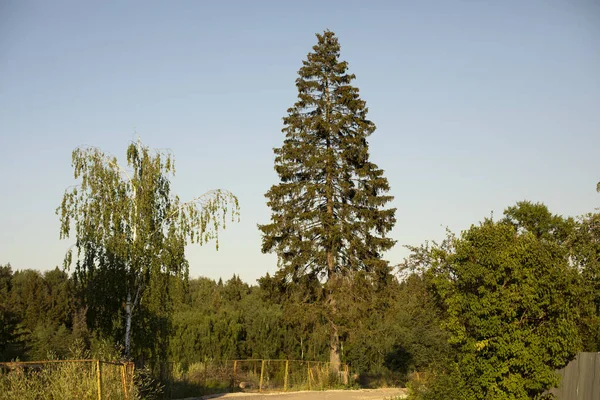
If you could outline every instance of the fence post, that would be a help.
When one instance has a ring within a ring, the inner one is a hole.
[[[128,394],[126,380],[125,364],[121,364],[121,377],[123,390],[124,400],[128,400]]]
[[[265,360],[263,359],[261,363],[261,370],[260,379],[259,388],[259,392],[262,392],[263,379],[264,373],[264,368]]]
[[[102,400],[102,394],[101,385],[102,387],[101,378],[101,365],[100,360],[96,360],[97,378],[98,399],[98,400]]]
[[[284,391],[287,391],[288,376],[289,366],[289,360],[286,360],[285,362],[285,366],[284,383]]]
[[[233,369],[233,374],[232,389],[235,388],[236,377],[237,361],[238,360],[234,360]]]
[[[349,383],[349,368],[348,364],[344,364],[344,379],[343,384],[347,386]]]
[[[310,361],[307,361],[307,374],[308,386],[309,390],[313,390],[311,388],[311,381],[310,377],[311,373],[310,366]]]
[[[326,363],[326,369],[325,369],[327,376],[326,374],[327,380],[327,388],[329,389],[331,388],[331,384],[330,379],[331,375],[330,362]],[[338,374],[339,376],[339,373]]]
[[[129,362],[129,364],[131,367],[131,376],[129,388],[128,393],[130,393],[133,391],[134,387],[135,369],[135,363],[131,362]]]

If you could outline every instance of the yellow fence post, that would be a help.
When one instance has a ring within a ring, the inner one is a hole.
[[[132,367],[129,369],[131,370],[129,374],[127,375],[131,377],[129,378],[128,376],[129,385],[128,393],[132,393],[134,389],[134,382],[135,368],[135,364],[132,362],[128,362],[128,367]]]
[[[102,394],[101,371],[101,365],[100,360],[96,360],[97,378],[98,399],[98,400],[102,400]]]
[[[264,368],[265,360],[263,359],[261,363],[261,370],[260,379],[259,388],[259,392],[262,392],[263,379],[264,373]]]
[[[286,360],[285,363],[284,384],[284,391],[287,391],[288,376],[289,366],[289,360]]]
[[[310,367],[310,361],[307,361],[307,374],[308,386],[309,390],[313,390],[311,388],[311,381],[310,376],[311,372]]]
[[[238,360],[234,360],[233,371],[233,377],[232,388],[235,388],[236,377],[237,361]]]
[[[344,385],[348,385],[349,383],[349,367],[346,363],[344,369],[344,382],[343,380]]]
[[[121,377],[123,390],[124,400],[128,400],[128,395],[126,379],[126,375],[125,368],[126,368],[125,364],[121,364],[120,366],[121,372]]]

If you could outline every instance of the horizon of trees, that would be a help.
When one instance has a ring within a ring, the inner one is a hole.
[[[479,365],[490,357],[497,363],[497,348],[493,338],[511,331],[501,325],[485,326],[486,318],[510,325],[512,320],[530,322],[529,329],[524,325],[501,341],[513,355],[507,359],[528,359],[529,351],[518,347],[527,331],[533,336],[529,343],[547,344],[560,352],[545,361],[529,359],[544,378],[540,388],[556,384],[555,377],[548,373],[566,363],[579,351],[600,351],[600,212],[590,213],[574,218],[552,214],[543,204],[524,201],[507,208],[503,219],[496,221],[486,220],[442,242],[413,247],[411,256],[392,273],[388,273],[385,285],[376,286],[364,276],[356,275],[352,288],[339,308],[343,329],[340,333],[341,362],[349,364],[364,384],[406,384],[413,372],[424,372],[461,382],[465,391],[474,383],[472,377],[455,375],[460,364]],[[171,320],[161,329],[157,329],[154,315],[147,309],[139,310],[147,327],[140,330],[132,349],[135,359],[151,363],[168,360],[185,366],[205,360],[256,358],[295,359],[329,361],[329,324],[323,314],[314,311],[320,307],[318,286],[308,291],[267,273],[251,286],[236,275],[224,282],[203,277],[188,279],[174,277]],[[66,357],[75,340],[93,350],[108,346],[123,349],[121,334],[110,335],[88,323],[88,308],[83,306],[75,276],[57,268],[43,272],[31,270],[13,271],[10,265],[0,266],[0,361],[45,359],[49,356]],[[479,391],[463,398],[477,398],[487,385],[479,384]],[[484,305],[489,308],[470,315],[469,310]],[[435,398],[441,392],[432,391],[421,398]],[[544,300],[540,293],[550,293],[552,300]],[[551,344],[558,334],[563,342]],[[544,303],[558,308],[543,308]],[[502,370],[496,365],[490,370]],[[530,381],[539,384],[534,376]],[[536,354],[545,352],[538,348]]]

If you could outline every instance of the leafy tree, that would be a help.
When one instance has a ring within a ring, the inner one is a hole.
[[[556,242],[543,240],[530,231],[520,232],[511,223],[486,220],[479,226],[473,226],[458,238],[450,238],[446,250],[435,246],[430,253],[431,268],[429,272],[435,293],[444,314],[444,325],[455,353],[446,366],[446,370],[421,397],[430,399],[445,398],[468,399],[544,399],[544,392],[558,384],[559,376],[554,372],[568,363],[581,347],[577,321],[579,317],[577,271],[569,265],[563,250]]]
[[[270,278],[269,274],[259,279],[260,293],[266,305],[273,304],[280,306],[282,314],[280,324],[284,330],[283,347],[282,351],[291,359],[302,359],[326,361],[323,357],[327,352],[329,340],[329,330],[322,311],[321,303],[323,299],[322,285],[314,275],[308,275],[299,277],[291,284],[282,279],[282,271],[278,271],[276,275]]]
[[[243,302],[249,294],[249,287],[234,275],[225,285],[219,285],[214,281],[206,278],[192,279],[189,283],[189,290],[183,303],[176,305],[173,320],[174,325],[173,334],[173,339],[170,344],[171,360],[185,364],[211,359],[236,359],[249,357],[247,340],[246,336],[247,326],[251,321]],[[262,305],[250,304],[250,306],[256,308]]]
[[[5,352],[7,348],[14,343],[16,339],[19,320],[18,316],[15,311],[10,302],[10,297],[12,286],[12,282],[13,272],[10,264],[5,265],[0,265],[0,361],[6,361],[5,358],[10,358]]]
[[[206,344],[203,340],[207,331],[207,319],[217,307],[213,300],[217,294],[217,286],[215,281],[207,278],[189,279],[187,290],[180,302],[175,304],[175,308],[173,316],[173,328],[169,345],[170,347],[170,358],[175,362],[180,362],[185,365],[205,359],[207,350]]]
[[[30,332],[33,332],[39,322],[45,320],[50,307],[48,300],[48,288],[41,273],[34,270],[21,270],[13,273],[11,295],[11,309],[19,315],[19,319],[24,327]]]
[[[572,233],[575,223],[571,217],[566,219],[559,215],[554,215],[548,210],[547,206],[541,203],[534,203],[527,201],[522,201],[513,206],[509,207],[504,211],[505,221],[513,225],[518,230],[532,233],[536,238],[549,241],[553,241],[561,245],[565,245]]]
[[[286,337],[290,336],[289,327],[285,322],[283,315],[283,310],[282,305],[273,299],[264,299],[265,294],[261,287],[254,286],[250,288],[250,293],[242,299],[239,306],[244,316],[245,335],[247,356],[251,358],[277,359],[279,358],[298,359],[288,346],[286,346]]]
[[[238,214],[237,198],[228,191],[214,190],[183,204],[177,196],[171,196],[170,178],[175,172],[173,155],[165,151],[153,151],[139,142],[133,143],[127,148],[127,162],[128,170],[119,166],[116,159],[93,147],[74,149],[72,156],[75,179],[81,180],[79,185],[66,190],[61,205],[57,210],[61,223],[60,238],[68,238],[74,228],[77,252],[75,271],[76,281],[86,289],[85,295],[88,317],[103,319],[105,330],[123,330],[125,354],[130,356],[133,316],[151,287],[154,299],[161,298],[164,303],[169,301],[168,282],[173,275],[185,279],[188,273],[188,266],[184,254],[184,246],[189,242],[203,244],[213,239],[218,240],[218,230],[226,226],[226,217],[230,212],[233,218]],[[64,259],[66,267],[71,264],[71,251]],[[124,330],[120,319],[124,318]]]
[[[351,85],[356,75],[347,73],[348,63],[339,60],[340,46],[333,32],[326,31],[317,35],[318,41],[298,72],[299,76],[296,81],[298,99],[285,118],[283,131],[286,136],[282,147],[275,149],[275,169],[281,181],[265,194],[272,210],[271,223],[258,226],[263,235],[262,252],[276,252],[279,258],[281,274],[286,280],[297,282],[304,276],[312,276],[324,283],[325,314],[330,326],[330,363],[332,370],[340,370],[340,352],[338,300],[344,293],[346,280],[357,271],[363,271],[373,277],[389,273],[388,263],[382,259],[382,252],[391,248],[395,242],[385,236],[395,224],[395,208],[383,208],[393,197],[384,194],[390,189],[382,170],[369,160],[367,137],[375,131],[375,125],[368,119],[366,103],[359,96],[359,90]]]
[[[64,324],[58,325],[48,320],[43,320],[38,323],[31,334],[30,341],[30,348],[28,354],[29,358],[35,360],[42,360],[54,357],[65,357],[69,355],[71,347],[73,343],[73,338],[70,330]]]
[[[60,270],[57,266],[55,269],[44,272],[43,277],[47,289],[47,295],[46,300],[48,310],[45,316],[48,320],[55,324],[68,326],[72,326],[72,317],[75,310],[76,303],[74,297],[75,293],[74,291],[73,282],[65,271]]]
[[[358,305],[348,324],[349,328],[348,337],[344,343],[345,357],[355,371],[360,372],[359,379],[360,383],[367,386],[396,385],[404,385],[410,373],[422,371],[440,362],[448,352],[447,335],[440,327],[440,313],[427,286],[428,282],[424,275],[412,274],[401,282],[393,280],[384,291],[366,296],[368,301],[357,301]]]
[[[557,251],[561,253],[567,262],[575,267],[578,272],[577,280],[573,281],[573,290],[578,290],[579,299],[578,303],[580,335],[584,341],[583,349],[590,351],[595,351],[600,348],[600,288],[600,217],[596,214],[588,214],[581,217],[577,220],[552,214],[544,204],[522,201],[513,206],[506,209],[504,213],[505,217],[504,221],[510,223],[520,232],[529,232],[541,241],[553,243]]]
[[[50,352],[57,356],[64,356],[68,354],[68,349],[73,340],[72,330],[75,305],[74,294],[71,281],[66,273],[57,269],[47,271],[43,274],[34,270],[24,270],[11,273],[10,266],[0,268],[0,322],[0,333],[6,332],[6,343],[0,342],[0,352],[5,359],[19,358],[24,359],[42,359],[47,357]]]
[[[582,297],[581,306],[589,305],[591,310],[583,316],[582,323],[583,335],[585,339],[584,347],[586,351],[600,351],[600,213],[589,213],[579,218],[574,234],[570,243],[572,249],[571,260],[580,272],[581,276]]]
[[[434,302],[433,294],[429,287],[428,275],[413,274],[400,284],[399,290],[394,303],[391,320],[397,333],[389,335],[398,338],[396,346],[406,351],[410,358],[403,364],[398,365],[407,372],[422,371],[439,362],[446,357],[448,352],[447,335],[440,327],[440,313]],[[388,363],[399,363],[388,355]]]
[[[236,303],[240,301],[248,294],[250,290],[248,285],[242,281],[239,277],[234,274],[232,278],[226,282],[222,290],[223,295],[225,300],[229,303]]]

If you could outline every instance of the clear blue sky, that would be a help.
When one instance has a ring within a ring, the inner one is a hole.
[[[260,253],[261,237],[255,225],[270,220],[263,195],[276,181],[272,148],[282,145],[282,117],[296,99],[295,81],[298,68],[316,41],[314,34],[329,28],[339,36],[343,59],[347,60],[378,129],[370,138],[371,159],[387,172],[397,209],[397,224],[391,235],[399,242],[386,258],[395,265],[408,253],[402,246],[444,237],[445,226],[458,232],[520,200],[543,201],[555,213],[574,216],[593,211],[600,203],[595,187],[600,175],[600,2],[592,0],[552,1],[167,1],[87,2],[0,0],[0,264],[10,262],[15,269],[48,269],[61,264],[66,249],[75,240],[59,241],[59,221],[54,212],[66,187],[74,183],[70,164],[71,150],[81,144],[95,145],[121,158],[136,129],[147,146],[172,149],[179,167],[173,189],[185,200],[213,188],[227,188],[239,196],[243,220],[223,234],[219,253],[211,246],[188,249],[192,275],[228,279],[235,273],[248,282],[276,269],[276,257]]]

